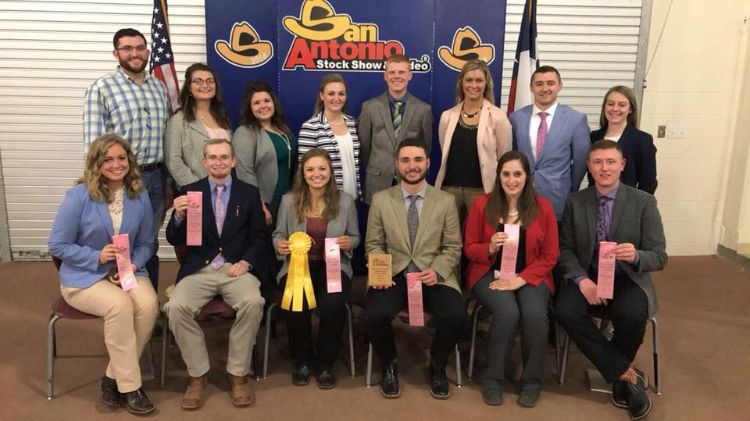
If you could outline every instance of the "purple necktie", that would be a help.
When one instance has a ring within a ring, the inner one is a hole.
[[[225,218],[225,206],[223,198],[224,185],[216,185],[215,190],[215,201],[214,205],[215,221],[218,233],[221,235]],[[211,261],[211,266],[215,269],[221,268],[225,262],[224,256],[220,253]]]
[[[541,155],[548,132],[546,120],[547,113],[543,111],[538,113],[541,121],[538,130],[537,134],[536,149],[536,158],[538,162],[540,159]]]
[[[597,226],[596,239],[591,265],[591,273],[595,278],[598,272],[599,246],[601,241],[607,241],[607,239],[611,223],[611,211],[609,205],[613,198],[606,196],[600,196],[597,200],[597,215],[596,222]]]

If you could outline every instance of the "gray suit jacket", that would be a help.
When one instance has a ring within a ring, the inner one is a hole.
[[[659,309],[655,291],[649,272],[662,270],[667,261],[664,231],[656,200],[652,195],[620,183],[614,204],[610,229],[609,238],[618,243],[631,243],[635,245],[639,258],[638,265],[633,265],[623,261],[617,261],[618,269],[637,284],[647,295],[650,316]],[[586,189],[571,195],[567,201],[560,232],[560,255],[559,262],[564,278],[569,281],[582,276],[591,277],[588,272],[593,256],[596,240],[597,207],[595,186],[591,186]]]
[[[395,172],[395,152],[398,145],[406,138],[418,138],[423,140],[428,148],[428,157],[432,141],[432,131],[433,119],[430,105],[407,92],[406,102],[402,122],[397,136],[394,130],[387,92],[363,102],[358,122],[358,132],[360,140],[362,153],[362,159],[366,168],[365,202],[369,204],[374,194],[391,186]]]
[[[548,198],[552,203],[559,221],[562,216],[566,199],[569,193],[578,191],[582,180],[587,171],[586,160],[590,144],[589,129],[586,115],[559,103],[548,131],[548,135],[543,150],[539,159],[535,160],[531,149],[529,133],[530,120],[533,107],[530,105],[512,113],[509,117],[513,132],[513,149],[524,153],[529,160],[535,188],[538,192]]]
[[[169,172],[177,184],[182,187],[195,182],[207,176],[206,171],[202,165],[203,149],[209,138],[208,133],[200,121],[185,122],[183,112],[179,111],[171,117],[167,123],[165,145],[166,164]]]
[[[338,216],[334,219],[328,222],[326,236],[328,238],[346,235],[350,237],[351,245],[350,250],[341,252],[341,270],[352,279],[353,273],[351,264],[352,252],[359,244],[360,238],[356,208],[353,198],[342,190],[340,197],[340,206]],[[273,233],[273,244],[275,250],[279,241],[288,239],[291,234],[298,231],[306,232],[306,222],[299,223],[293,205],[293,194],[289,192],[283,196],[279,210],[276,229]],[[290,256],[282,256],[277,254],[277,258],[282,261],[283,265],[277,276],[277,282],[288,273]]]
[[[462,251],[462,245],[459,219],[454,197],[450,194],[428,185],[423,204],[414,246],[410,244],[404,201],[400,185],[396,185],[374,195],[368,218],[365,249],[367,253],[387,253],[392,255],[392,276],[402,272],[412,260],[422,270],[433,268],[441,277],[440,283],[461,292],[457,270]]]
[[[276,150],[270,137],[266,131],[243,125],[237,128],[232,139],[237,159],[236,172],[239,179],[249,184],[255,185],[259,188],[262,200],[266,203],[271,204],[278,181],[278,167]],[[290,145],[289,155],[290,159],[289,171],[293,172],[296,167],[297,154],[296,141],[289,135]]]

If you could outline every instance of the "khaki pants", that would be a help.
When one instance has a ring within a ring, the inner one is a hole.
[[[249,273],[239,277],[230,277],[226,275],[230,264],[226,263],[217,270],[208,265],[192,275],[186,277],[179,281],[164,309],[169,319],[169,326],[179,347],[190,377],[199,377],[209,372],[210,364],[203,331],[195,320],[202,307],[214,297],[218,295],[237,312],[235,321],[230,331],[226,371],[235,376],[245,376],[249,371],[252,355],[251,351],[255,343],[262,316],[264,301],[260,293],[260,282],[256,277]]]
[[[145,277],[136,277],[139,286],[125,293],[120,287],[106,280],[101,280],[87,288],[73,288],[61,286],[61,294],[68,304],[80,311],[104,318],[104,339],[110,360],[106,370],[106,376],[115,379],[120,392],[125,393],[137,390],[142,386],[139,362],[140,356],[151,335],[158,312],[158,299],[149,279]]]
[[[484,190],[481,188],[464,187],[450,186],[443,186],[442,190],[453,195],[454,196],[461,224],[461,232],[463,236],[463,230],[466,218],[475,198],[479,195],[483,194]]]

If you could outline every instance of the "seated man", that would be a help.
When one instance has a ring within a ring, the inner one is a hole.
[[[387,398],[397,398],[400,394],[396,348],[391,323],[394,317],[407,304],[406,273],[415,272],[423,285],[423,300],[434,315],[436,330],[431,349],[431,359],[429,371],[431,395],[439,400],[449,398],[449,387],[445,371],[446,362],[458,339],[464,326],[465,310],[456,273],[462,250],[458,215],[453,196],[428,185],[425,178],[429,164],[425,145],[421,140],[407,139],[398,145],[396,164],[400,179],[399,184],[377,193],[373,197],[369,215],[366,238],[366,253],[389,253],[392,257],[392,284],[388,288],[369,288],[365,300],[365,315],[368,335],[382,366],[381,394]]]
[[[655,198],[651,195],[621,183],[620,176],[625,164],[621,149],[617,142],[602,139],[591,146],[587,158],[588,169],[595,181],[594,185],[572,195],[567,202],[561,227],[560,254],[559,264],[567,284],[558,291],[555,309],[559,321],[584,354],[593,362],[608,383],[614,383],[612,401],[615,406],[628,408],[631,419],[643,419],[651,410],[651,403],[645,391],[642,375],[631,365],[643,340],[647,319],[657,311],[656,295],[649,272],[661,270],[667,262],[664,232]],[[613,299],[603,299],[597,297],[597,284],[599,245],[601,241],[617,242],[614,254],[616,260]],[[595,325],[588,311],[594,306],[608,306],[615,335],[609,341]]]
[[[264,215],[258,189],[230,176],[236,161],[232,145],[226,139],[212,139],[205,145],[203,163],[208,173],[208,177],[186,186],[183,191],[202,191],[202,246],[188,246],[177,276],[177,284],[165,308],[171,329],[185,361],[190,378],[182,402],[182,409],[198,409],[203,403],[202,396],[209,369],[209,359],[202,330],[195,320],[202,307],[218,294],[236,311],[236,318],[229,335],[228,356],[226,369],[229,375],[231,403],[238,407],[253,404],[253,393],[249,386],[247,376],[251,362],[251,353],[262,316],[264,301],[259,292],[260,282],[250,271],[260,264],[265,235]],[[174,199],[174,211],[167,228],[167,239],[173,246],[185,246],[187,241],[186,212],[189,205],[187,195],[182,195]]]

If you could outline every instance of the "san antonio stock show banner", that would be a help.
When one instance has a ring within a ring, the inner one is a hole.
[[[270,83],[278,92],[292,131],[296,133],[303,122],[311,116],[321,80],[326,72],[340,72],[347,84],[347,113],[358,117],[362,102],[383,92],[386,88],[383,76],[384,59],[392,53],[402,53],[409,57],[413,74],[408,91],[432,105],[436,126],[441,112],[455,104],[455,86],[458,72],[467,59],[479,58],[489,63],[495,85],[495,97],[500,98],[506,4],[505,0],[379,0],[375,1],[345,0],[210,0],[206,2],[206,30],[208,63],[219,73],[227,109],[235,126],[239,124],[239,115],[245,83],[252,79],[263,79]]]

